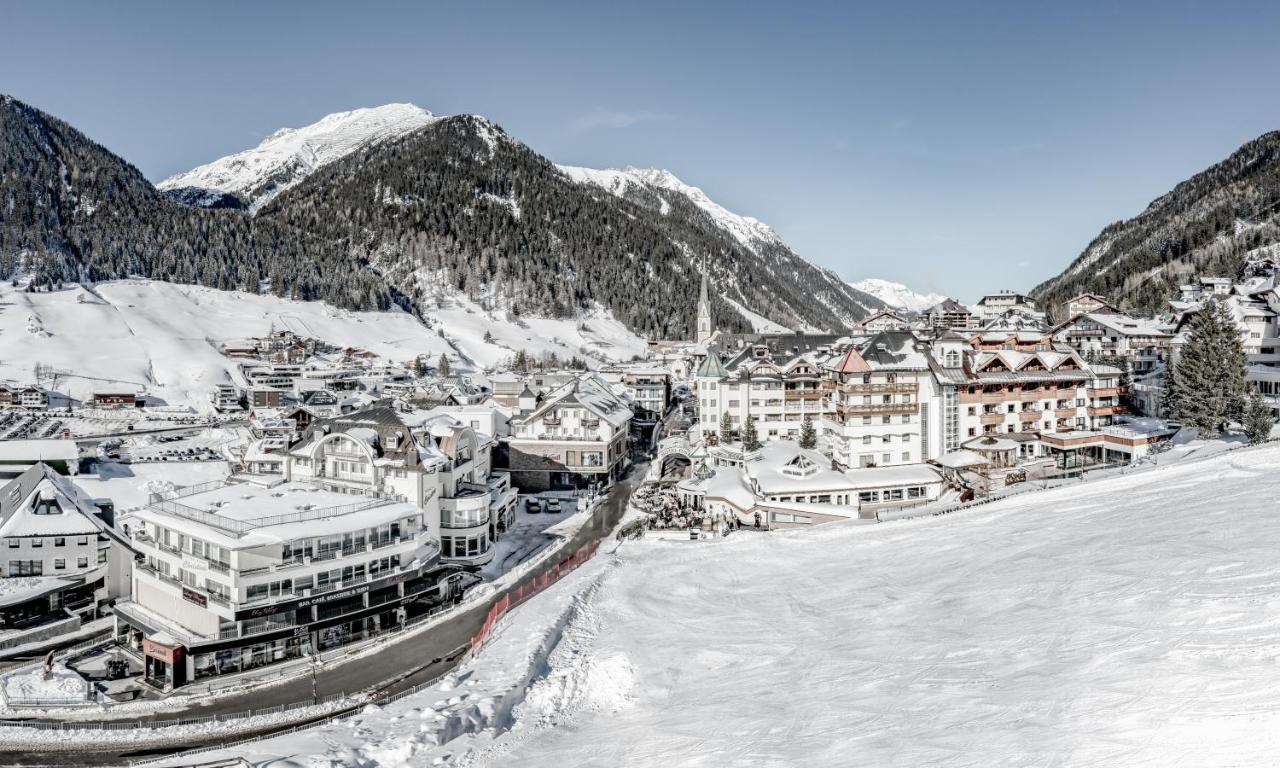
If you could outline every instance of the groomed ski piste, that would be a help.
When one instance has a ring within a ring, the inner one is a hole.
[[[257,764],[312,766],[887,766],[1273,766],[1280,741],[1280,446],[1272,444],[1065,488],[1032,493],[944,516],[865,526],[837,526],[761,534],[741,532],[719,542],[641,541],[605,546],[594,560],[513,612],[479,656],[433,689],[322,727],[180,760],[183,765],[239,755]]]

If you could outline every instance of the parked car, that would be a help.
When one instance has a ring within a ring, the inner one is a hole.
[[[551,498],[546,501],[546,509],[548,513],[553,514],[559,513],[561,510],[561,504],[559,499]]]
[[[541,500],[535,497],[528,497],[525,501],[525,508],[527,513],[534,514],[542,512],[542,504]]]

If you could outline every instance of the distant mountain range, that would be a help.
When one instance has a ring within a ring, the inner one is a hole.
[[[42,283],[135,275],[220,288],[254,288],[301,299],[323,299],[351,309],[377,309],[396,304],[415,312],[447,295],[463,294],[491,311],[569,318],[604,307],[633,331],[650,338],[689,338],[700,277],[709,276],[715,322],[726,330],[747,330],[762,319],[790,328],[841,330],[884,304],[798,256],[766,225],[723,209],[697,188],[659,170],[602,171],[556,166],[481,116],[440,117],[408,104],[333,114],[308,127],[278,130],[256,147],[150,185],[133,166],[60,121],[11,97],[1,97],[0,198],[8,200],[11,214],[0,221],[0,277],[22,268]]]
[[[1230,157],[1183,182],[1153,202],[1138,216],[1106,226],[1063,273],[1038,285],[1031,294],[1060,317],[1064,303],[1081,292],[1099,293],[1127,308],[1147,315],[1160,310],[1168,298],[1175,296],[1179,285],[1197,276],[1235,276],[1246,261],[1261,258],[1280,259],[1280,132],[1271,132],[1243,145]]]
[[[870,278],[850,283],[851,287],[878,299],[891,308],[909,312],[923,312],[946,299],[946,295],[933,293],[917,293],[903,284],[875,278]]]

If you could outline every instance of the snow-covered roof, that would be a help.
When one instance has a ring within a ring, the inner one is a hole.
[[[150,505],[134,513],[136,517],[210,541],[231,549],[244,549],[303,538],[335,534],[362,529],[421,514],[421,510],[413,503],[388,501],[327,491],[303,483],[288,483],[267,488],[247,483],[227,483],[215,488],[185,495],[181,491],[166,495],[162,503]]]
[[[29,439],[27,440],[8,440],[0,441],[0,462],[21,461],[25,462],[40,461],[78,461],[79,451],[75,442],[71,440],[53,440]]]
[[[941,479],[936,470],[924,464],[907,464],[906,465],[879,467],[861,467],[845,470],[843,474],[858,488],[872,488],[940,483]]]
[[[0,537],[67,536],[96,534],[105,528],[105,524],[98,516],[98,510],[91,499],[69,479],[62,476],[43,463],[31,467],[0,489]]]

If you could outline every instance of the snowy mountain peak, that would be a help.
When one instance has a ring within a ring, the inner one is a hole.
[[[655,168],[640,168],[629,166],[619,169],[608,169],[600,170],[560,165],[560,170],[578,183],[592,184],[620,197],[626,194],[630,185],[634,184],[683,196],[703,211],[718,225],[746,247],[750,247],[759,242],[783,245],[782,240],[769,226],[752,217],[739,215],[725,208],[711,199],[702,189],[685,183],[669,171]]]
[[[298,128],[282,128],[267,136],[257,147],[231,155],[161,181],[156,187],[162,190],[191,187],[214,190],[239,196],[255,211],[279,194],[303,180],[315,170],[365,147],[406,135],[439,119],[430,112],[412,104],[389,104],[384,106],[333,113],[310,125]]]
[[[875,278],[870,278],[848,284],[853,288],[868,294],[882,301],[891,308],[916,312],[923,311],[945,300],[947,296],[932,293],[924,294],[915,292],[903,284]]]

